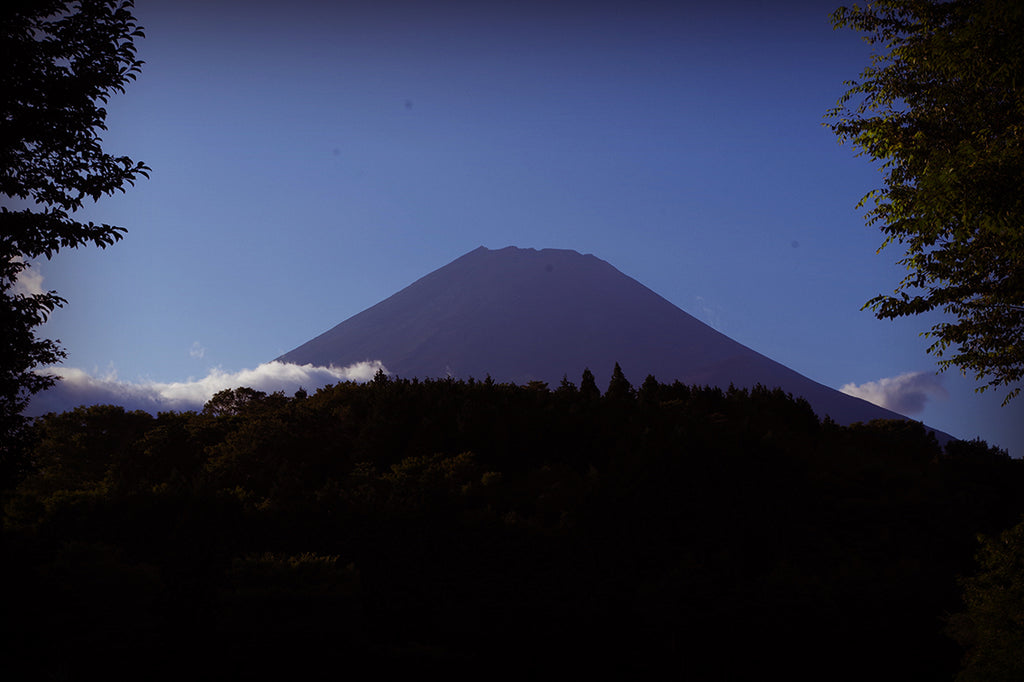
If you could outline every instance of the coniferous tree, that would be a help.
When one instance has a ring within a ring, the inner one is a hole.
[[[605,397],[607,401],[614,402],[625,402],[631,400],[634,395],[634,390],[629,382],[626,378],[619,364],[616,361]]]
[[[569,380],[565,373],[559,385],[555,390],[556,395],[569,396],[573,396],[577,394],[578,390],[575,384]]]
[[[648,405],[656,404],[660,398],[661,390],[660,385],[653,375],[648,374],[643,383],[637,392],[638,399],[641,404]]]
[[[600,397],[600,391],[597,387],[595,377],[589,368],[585,368],[582,375],[579,391],[580,396],[585,400],[593,400]]]

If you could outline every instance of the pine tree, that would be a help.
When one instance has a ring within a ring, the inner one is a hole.
[[[624,402],[632,400],[635,394],[634,389],[626,378],[619,364],[616,361],[611,377],[608,388],[605,394],[605,399],[610,402]]]
[[[597,387],[595,377],[589,368],[585,368],[582,375],[579,392],[581,397],[585,400],[597,400],[600,396],[600,391]]]

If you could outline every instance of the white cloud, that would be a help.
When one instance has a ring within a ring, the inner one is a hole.
[[[722,331],[722,310],[720,306],[711,303],[703,297],[698,295],[694,297],[697,309],[703,322],[718,331]]]
[[[866,400],[880,406],[905,415],[920,413],[930,398],[948,398],[948,393],[941,383],[940,376],[930,372],[911,372],[892,377],[884,378],[859,385],[848,383],[839,389],[843,393]]]
[[[195,341],[192,345],[189,351],[190,357],[198,359],[202,359],[204,357],[206,350],[200,343],[199,341]]]
[[[18,274],[13,289],[14,293],[23,295],[32,296],[39,295],[45,293],[42,287],[44,278],[37,268],[39,264],[30,264]],[[22,257],[15,257],[16,261],[23,262]]]
[[[379,369],[388,372],[380,361],[366,361],[342,368],[291,364],[274,361],[233,373],[215,369],[202,379],[167,383],[150,381],[132,382],[119,380],[113,371],[98,377],[76,368],[54,367],[39,371],[56,376],[60,379],[54,387],[33,397],[26,414],[31,416],[68,410],[80,405],[107,404],[121,405],[128,409],[141,409],[149,412],[199,410],[217,391],[244,386],[266,392],[282,391],[289,396],[301,387],[311,392],[320,387],[341,381],[369,381]]]

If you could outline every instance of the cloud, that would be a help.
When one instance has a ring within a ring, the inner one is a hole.
[[[198,359],[202,359],[204,357],[206,350],[200,343],[199,341],[195,341],[192,345],[189,351],[190,357]]]
[[[949,397],[946,389],[942,386],[940,377],[930,372],[911,372],[858,385],[849,383],[839,388],[841,392],[866,400],[880,406],[905,415],[910,415],[920,413],[929,399],[934,397],[942,399]]]
[[[720,306],[710,303],[703,297],[698,295],[694,297],[696,306],[699,311],[701,319],[708,325],[720,332],[722,329],[722,321],[721,316],[722,310]]]
[[[29,264],[19,273],[15,282],[13,289],[14,293],[24,295],[31,296],[40,295],[45,293],[42,287],[44,278],[37,268],[38,264]],[[22,257],[14,257],[19,262],[23,262]]]
[[[109,404],[120,405],[132,410],[140,409],[148,412],[198,410],[218,391],[243,386],[266,392],[282,391],[289,396],[301,387],[311,391],[326,385],[342,381],[369,381],[379,369],[388,372],[380,361],[365,361],[341,368],[291,364],[274,361],[233,373],[215,369],[202,379],[168,383],[148,381],[132,382],[119,380],[113,370],[104,376],[94,376],[80,369],[59,367],[47,368],[39,372],[55,375],[60,379],[54,387],[33,397],[26,414],[32,416],[68,410],[80,405]]]

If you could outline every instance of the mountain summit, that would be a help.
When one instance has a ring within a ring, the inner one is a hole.
[[[662,382],[682,381],[687,384],[750,387],[758,383],[806,398],[821,417],[828,415],[841,424],[878,418],[903,419],[906,417],[815,382],[714,330],[601,259],[570,250],[509,248],[497,249],[477,248],[280,357],[280,361],[301,364],[345,366],[365,360],[380,360],[391,373],[403,377],[486,378],[519,384],[538,379],[554,386],[566,375],[577,384],[585,368],[592,370],[600,387],[606,385],[616,361],[630,381],[638,385],[649,373]]]

